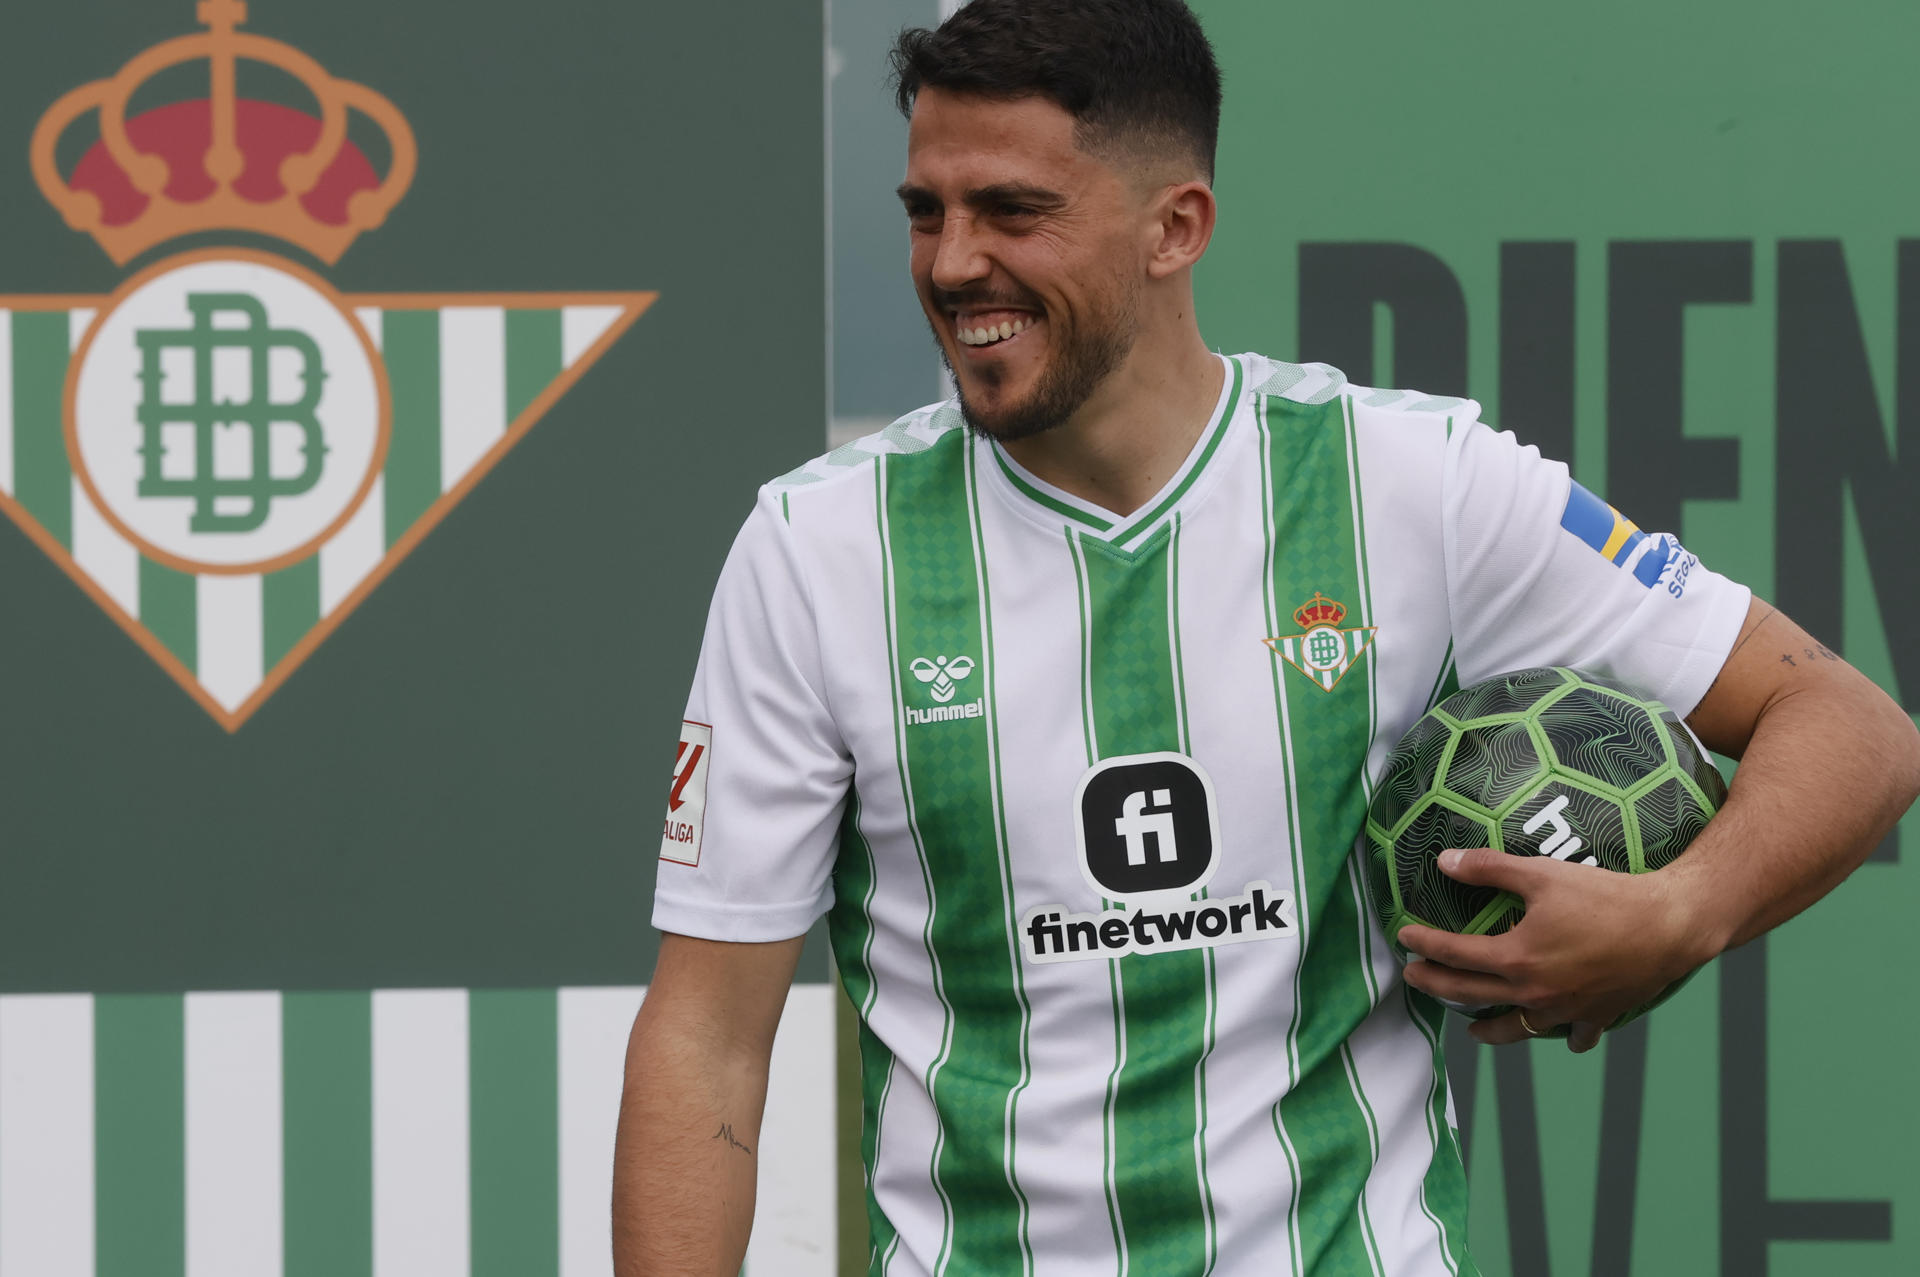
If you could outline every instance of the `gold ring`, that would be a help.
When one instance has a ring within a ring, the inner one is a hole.
[[[1520,1024],[1530,1038],[1537,1038],[1543,1036],[1543,1032],[1532,1025],[1526,1015],[1524,1008],[1516,1008]]]

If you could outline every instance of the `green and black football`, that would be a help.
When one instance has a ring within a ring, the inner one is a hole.
[[[1390,941],[1409,922],[1465,934],[1496,934],[1511,928],[1524,914],[1523,901],[1508,892],[1460,883],[1441,872],[1435,860],[1445,849],[1487,846],[1516,855],[1543,855],[1616,872],[1637,873],[1659,869],[1681,854],[1725,800],[1726,786],[1712,759],[1671,709],[1606,678],[1568,668],[1532,668],[1485,680],[1450,695],[1418,721],[1393,750],[1367,814],[1365,833],[1372,899]],[[1496,1015],[1508,1008],[1493,1006],[1472,1014]]]

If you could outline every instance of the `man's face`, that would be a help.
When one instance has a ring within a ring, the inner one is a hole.
[[[919,93],[911,121],[906,179],[899,191],[910,222],[912,276],[938,345],[956,380],[965,417],[975,429],[1004,441],[1027,437],[1060,424],[1084,403],[1131,350],[1137,331],[1136,306],[1142,273],[1141,201],[1117,169],[1077,148],[1073,118],[1043,98],[990,99],[929,89]]]

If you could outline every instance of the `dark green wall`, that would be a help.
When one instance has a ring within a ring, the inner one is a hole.
[[[0,669],[4,886],[0,888],[0,990],[87,990],[639,984],[651,969],[650,900],[664,782],[712,582],[757,483],[820,451],[825,421],[821,9],[815,5],[619,5],[255,0],[248,28],[296,45],[336,74],[377,88],[408,116],[421,148],[417,179],[384,227],[364,235],[325,276],[342,291],[657,290],[660,300],[251,719],[229,736],[21,534],[0,525]],[[9,7],[0,42],[0,293],[105,293],[145,262],[199,243],[253,243],[306,262],[298,250],[228,233],[167,244],[120,270],[40,199],[26,167],[32,125],[60,94],[195,24],[191,1],[71,0]]]

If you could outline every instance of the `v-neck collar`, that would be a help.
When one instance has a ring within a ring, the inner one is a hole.
[[[1241,398],[1244,374],[1240,359],[1216,355],[1225,365],[1222,389],[1208,425],[1196,441],[1181,466],[1154,497],[1124,518],[1036,477],[1014,460],[996,440],[990,444],[1002,484],[995,484],[1021,512],[1054,530],[1064,524],[1125,551],[1137,547],[1145,535],[1164,520],[1196,485],[1225,437]]]

